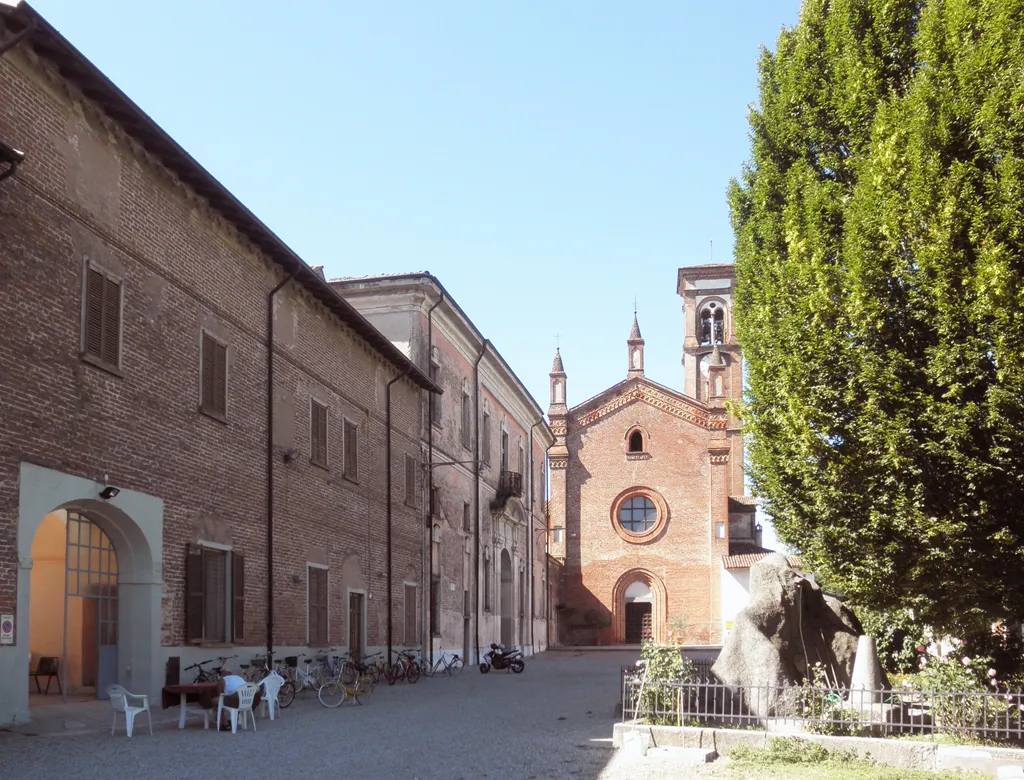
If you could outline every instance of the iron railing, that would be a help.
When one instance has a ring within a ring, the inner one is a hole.
[[[522,497],[522,474],[518,472],[506,471],[501,471],[495,497],[491,503],[492,510],[502,509],[511,497]]]
[[[760,685],[734,689],[716,682],[700,681],[671,683],[647,681],[640,670],[626,667],[622,679],[622,719],[630,721],[661,725],[796,731],[836,735],[866,735],[881,736],[920,734],[929,735],[948,734],[958,737],[1024,743],[1024,691],[994,691],[990,692],[903,689],[851,690],[824,687]]]

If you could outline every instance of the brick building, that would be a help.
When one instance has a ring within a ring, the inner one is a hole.
[[[540,407],[510,367],[436,278],[425,273],[334,280],[331,284],[445,390],[425,410],[423,446],[430,475],[430,545],[423,566],[431,575],[428,652],[434,657],[456,653],[475,661],[478,648],[497,642],[518,646],[528,655],[548,646],[550,605],[544,510],[545,454],[553,439]]]
[[[549,418],[556,441],[549,451],[550,477],[549,524],[553,530],[552,553],[564,563],[564,619],[560,640],[571,644],[606,643],[639,643],[644,636],[703,644],[718,644],[745,600],[748,566],[764,555],[754,517],[755,506],[744,490],[742,432],[724,404],[742,393],[742,354],[735,340],[730,311],[735,278],[731,264],[679,268],[677,291],[684,301],[684,393],[649,380],[644,371],[644,342],[636,317],[625,344],[624,380],[576,406],[568,407],[568,374],[558,352],[551,371]]]
[[[13,630],[0,638],[0,725],[29,719],[28,673],[38,657],[60,657],[63,689],[101,692],[115,681],[138,693],[158,694],[170,656],[185,666],[222,655],[243,661],[272,647],[281,656],[330,645],[358,652],[420,645],[426,599],[422,409],[436,384],[343,299],[31,8],[0,15],[0,42],[36,23],[32,37],[0,58],[0,359],[0,616],[12,616]]]

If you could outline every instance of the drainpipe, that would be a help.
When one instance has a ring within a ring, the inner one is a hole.
[[[481,350],[474,364],[475,418],[475,430],[473,455],[474,467],[474,513],[475,519],[474,542],[475,600],[476,604],[474,625],[475,633],[476,660],[479,664],[480,654],[480,644],[479,627],[481,611],[479,586],[480,556],[480,456],[479,448],[480,444],[479,428],[480,422],[480,396],[479,365],[490,343],[489,339],[484,339],[481,346]]]
[[[274,347],[275,343],[274,328],[274,299],[277,293],[295,277],[297,271],[293,271],[270,291],[267,297],[267,492],[267,612],[266,639],[268,660],[273,652],[274,600],[274,420]]]
[[[529,611],[530,643],[534,653],[536,653],[534,627],[534,605],[535,601],[533,568],[534,528],[534,520],[533,513],[535,492],[533,483],[534,473],[534,461],[532,444],[534,429],[545,421],[542,415],[539,420],[531,426],[528,439],[529,453],[529,478],[528,482],[529,488],[529,530],[527,536],[527,572],[529,581],[530,603]]]
[[[432,666],[434,662],[432,638],[433,634],[432,615],[433,593],[433,556],[431,504],[433,473],[433,399],[428,390],[428,458],[427,479],[426,526],[432,531],[428,538],[429,561],[428,570],[428,608],[426,612],[428,619],[424,622],[427,626],[427,635],[425,644],[429,644],[429,660]],[[445,294],[442,289],[439,299],[428,309],[428,334],[427,351],[428,373],[432,352],[432,315],[434,311],[445,299]]]
[[[388,655],[388,667],[393,663],[393,569],[392,552],[393,548],[392,531],[392,475],[391,440],[392,427],[391,422],[391,389],[392,385],[408,375],[411,369],[407,367],[403,372],[395,377],[386,384],[386,437],[385,444],[387,546],[387,612],[388,622],[387,633]]]

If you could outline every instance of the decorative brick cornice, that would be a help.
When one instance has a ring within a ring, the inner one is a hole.
[[[568,458],[550,458],[549,461],[549,468],[554,470],[555,469],[566,469],[568,465]]]
[[[550,428],[551,431],[554,436],[564,436],[567,432],[567,425],[566,421],[563,417],[562,419],[556,419],[551,421]]]
[[[729,460],[730,452],[729,448],[709,448],[708,452],[709,458],[709,463],[712,465],[721,465],[728,464]]]
[[[635,401],[641,401],[701,427],[710,428],[724,428],[727,420],[719,415],[711,415],[706,411],[683,400],[644,383],[639,383],[633,387],[612,398],[605,403],[579,416],[576,420],[581,427],[590,425]]]

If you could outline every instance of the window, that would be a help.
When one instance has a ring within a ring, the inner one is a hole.
[[[629,440],[628,451],[631,453],[641,453],[644,451],[643,444],[643,436],[641,431],[637,430],[630,433]]]
[[[525,451],[522,442],[520,442],[518,453],[518,474],[525,474]]]
[[[227,346],[205,331],[202,333],[200,370],[201,376],[201,397],[200,410],[205,414],[222,420],[226,419],[227,387]]]
[[[441,632],[440,599],[441,583],[439,578],[433,578],[431,582],[431,632],[432,636],[440,636]]]
[[[547,617],[547,595],[546,578],[541,578],[541,591],[539,595],[540,617],[545,618]]]
[[[472,528],[471,521],[471,506],[469,502],[464,502],[463,509],[463,531],[467,532],[471,532]]]
[[[328,436],[328,408],[311,398],[310,405],[310,459],[313,464],[326,468],[328,464],[328,450],[327,446]]]
[[[491,418],[489,413],[485,411],[482,418],[481,453],[481,459],[484,465],[490,465],[491,461],[490,451],[491,447],[490,442],[490,430]]]
[[[83,357],[104,367],[116,370],[120,369],[122,314],[122,283],[94,267],[88,266],[86,272],[86,280],[84,300],[84,312]]]
[[[542,458],[539,465],[540,500],[542,508],[547,499],[546,474],[546,466],[545,459]]]
[[[508,471],[509,467],[509,434],[503,430],[501,436],[501,456],[500,467],[503,472]]]
[[[490,611],[491,607],[491,563],[490,559],[485,557],[484,564],[484,607],[485,611]]]
[[[244,635],[244,558],[242,554],[200,545],[188,545],[186,557],[186,640],[193,642],[241,642]]]
[[[724,522],[715,522],[715,539],[726,539],[726,530]]]
[[[653,528],[658,518],[658,512],[653,502],[645,496],[636,496],[626,500],[619,509],[618,517],[620,526],[625,530],[631,533],[643,533]]]
[[[520,569],[519,576],[519,616],[521,620],[525,617],[526,594],[525,579],[525,572]]]
[[[431,487],[430,496],[430,511],[432,516],[439,517],[441,516],[441,503],[440,488],[435,485]]]
[[[307,618],[308,644],[312,645],[323,646],[329,645],[328,570],[318,566],[308,565],[307,570],[307,597],[308,613]]]
[[[416,489],[416,475],[417,463],[416,458],[410,455],[406,455],[405,462],[405,503],[411,506],[415,505]]]
[[[352,481],[358,481],[358,425],[345,419],[344,426],[344,477]]]
[[[442,395],[435,393],[431,393],[430,398],[430,407],[433,425],[440,427],[442,418]],[[429,369],[429,377],[436,385],[440,386],[440,367],[437,363],[431,362]]]
[[[472,447],[472,433],[471,429],[472,423],[472,402],[468,390],[464,387],[462,396],[461,433],[461,441],[463,446],[468,449]]]
[[[405,592],[405,609],[404,616],[405,644],[408,646],[418,645],[417,634],[417,586],[407,583],[404,588]]]

